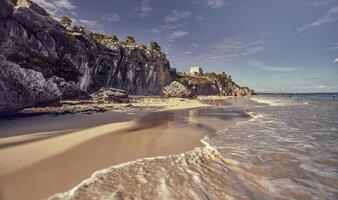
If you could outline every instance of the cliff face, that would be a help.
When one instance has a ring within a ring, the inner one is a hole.
[[[23,108],[39,105],[45,105],[60,100],[62,95],[58,89],[57,85],[50,80],[46,80],[42,74],[33,70],[21,68],[21,67],[11,62],[5,61],[0,58],[0,116],[3,114],[10,114],[11,112],[19,110]]]
[[[16,111],[20,109],[71,98],[90,98],[88,93],[92,93],[103,87],[122,89],[129,94],[142,95],[159,95],[164,87],[172,81],[172,77],[169,62],[157,44],[152,44],[150,48],[135,44],[134,38],[130,38],[126,41],[118,41],[116,37],[91,32],[80,26],[73,25],[70,19],[59,21],[55,20],[47,11],[28,0],[0,0],[0,113]],[[168,91],[178,94],[189,92],[184,96],[189,97],[196,95],[246,95],[254,92],[246,88],[240,87],[231,80],[220,77],[206,77],[192,78],[182,76]],[[177,88],[181,91],[173,91]]]
[[[208,73],[202,76],[180,75],[176,75],[176,81],[169,85],[164,88],[162,92],[165,96],[182,96],[181,93],[185,96],[189,94],[195,96],[213,95],[222,96],[241,96],[252,95],[256,93],[247,87],[242,87],[236,84],[231,78],[232,77],[225,74]],[[189,91],[187,92],[183,92],[179,93],[175,92],[178,84],[181,91]]]
[[[159,94],[162,88],[170,82],[170,67],[169,62],[163,53],[159,51],[149,50],[135,44],[123,44],[120,42],[106,41],[103,43],[95,38],[91,32],[82,27],[70,25],[64,26],[50,16],[46,11],[35,4],[27,0],[12,0],[10,4],[5,0],[0,0],[0,56],[7,60],[15,63],[26,69],[31,69],[35,71],[41,72],[46,79],[55,76],[62,78],[66,81],[74,81],[80,89],[87,91],[92,92],[102,87],[113,87],[123,89],[132,94],[154,95]]]

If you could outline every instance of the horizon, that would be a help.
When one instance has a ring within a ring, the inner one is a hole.
[[[242,86],[247,86],[260,93],[336,93],[338,89],[338,38],[334,37],[338,34],[338,1],[332,0],[294,0],[278,1],[258,0],[254,1],[210,0],[178,1],[162,2],[154,0],[131,0],[111,2],[104,0],[99,3],[90,1],[68,0],[32,0],[59,18],[64,15],[70,16],[75,22],[86,26],[89,30],[109,34],[116,34],[121,39],[125,39],[128,34],[133,35],[138,43],[148,44],[153,40],[158,41],[164,53],[166,53],[172,67],[180,71],[187,71],[192,66],[201,66],[205,72],[225,72],[232,76],[233,80]]]

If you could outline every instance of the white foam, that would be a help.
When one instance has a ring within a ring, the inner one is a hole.
[[[265,98],[261,97],[253,97],[250,99],[258,103],[262,104],[266,104],[270,106],[283,106],[292,105],[295,103],[292,100],[280,99]]]

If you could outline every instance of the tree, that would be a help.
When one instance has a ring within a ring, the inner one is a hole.
[[[159,45],[156,41],[152,41],[150,44],[150,48],[153,50],[157,51],[161,51],[161,47]]]
[[[135,44],[136,41],[135,40],[133,36],[132,35],[128,35],[126,41],[124,41],[128,44]]]
[[[111,40],[114,42],[118,42],[119,40],[116,34],[112,34],[111,36]]]
[[[71,26],[72,24],[72,19],[71,21],[70,17],[66,16],[63,16],[61,19],[60,23],[64,26],[67,27],[67,26]]]
[[[140,44],[140,47],[144,49],[147,49],[147,46],[144,44]]]

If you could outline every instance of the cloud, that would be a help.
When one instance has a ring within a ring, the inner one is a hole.
[[[34,2],[45,9],[53,13],[57,13],[61,11],[68,10],[70,10],[76,8],[76,6],[70,1],[72,0],[31,0]]]
[[[101,24],[97,21],[93,20],[89,20],[81,19],[80,18],[79,23],[87,27],[88,29],[97,31],[102,29],[102,28]]]
[[[172,33],[169,35],[169,39],[173,40],[183,38],[189,34],[189,33],[188,31],[184,31],[178,30],[180,31],[176,31]]]
[[[306,77],[303,79],[314,81],[314,80],[318,80],[322,79],[318,76],[314,76],[310,77]]]
[[[177,49],[169,49],[168,53],[172,66],[174,66],[183,69],[193,65],[206,66],[220,66],[237,59],[247,56],[255,54],[263,50],[264,41],[256,39],[256,37],[251,39],[240,37],[231,37],[229,38],[224,38],[220,40],[214,42],[207,45],[203,45],[203,48],[199,48],[199,50],[195,51],[197,47],[200,47],[201,45],[193,43],[189,45],[191,51],[195,53],[191,54],[184,54],[183,50],[181,51]]]
[[[334,2],[334,0],[302,0],[299,2],[303,5],[315,7],[317,7],[329,4]]]
[[[252,66],[256,67],[263,70],[278,72],[290,72],[295,71],[300,69],[297,68],[288,67],[284,66],[281,66],[267,65],[260,61],[250,61],[248,64]]]
[[[236,58],[250,55],[258,52],[263,50],[262,44],[265,42],[258,40],[252,41],[248,41],[242,38],[238,37],[230,37],[214,43],[210,44],[208,48],[207,49],[207,53],[201,55],[196,58],[198,60],[202,60],[206,61],[208,60],[221,61],[230,60]]]
[[[178,10],[173,10],[172,14],[169,15],[164,18],[164,21],[167,23],[171,23],[179,21],[181,19],[183,19],[191,17],[192,13],[189,11],[182,11],[182,12]]]
[[[120,16],[116,13],[112,12],[113,13],[105,13],[101,15],[100,19],[104,21],[115,22],[119,21],[120,20]]]
[[[217,9],[222,7],[226,5],[225,2],[225,0],[206,0],[206,3],[207,7],[214,9]]]
[[[338,6],[336,6],[331,8],[321,17],[321,18],[315,21],[310,24],[307,24],[299,28],[299,31],[304,31],[309,29],[312,28],[338,20]]]
[[[192,43],[191,46],[194,48],[198,48],[200,46],[196,43]]]
[[[204,17],[200,15],[196,15],[195,18],[196,20],[203,21],[204,19]]]
[[[152,28],[151,31],[153,33],[159,33],[160,31],[160,30],[156,28]]]
[[[150,15],[150,14],[153,10],[153,9],[150,5],[151,1],[149,0],[142,0],[138,7],[137,7],[133,10],[132,15],[136,13],[141,17],[146,17]]]
[[[338,58],[336,58],[333,63],[337,64],[338,62]]]

